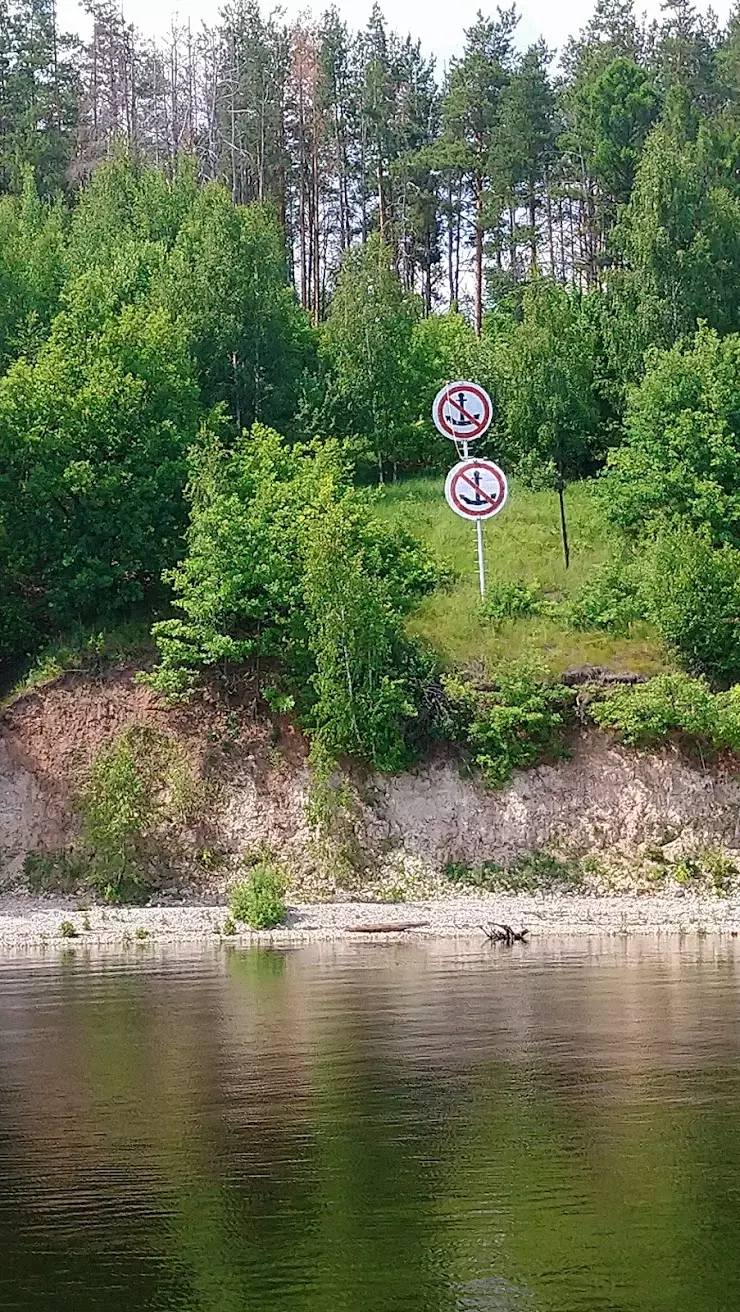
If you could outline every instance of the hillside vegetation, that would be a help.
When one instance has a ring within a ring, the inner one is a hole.
[[[47,0],[0,5],[0,677],[5,689],[76,663],[96,673],[116,654],[127,656],[165,702],[211,697],[230,707],[250,695],[277,721],[288,715],[309,739],[316,782],[326,803],[338,761],[354,757],[376,771],[400,771],[445,742],[493,787],[519,769],[567,752],[570,728],[586,716],[633,744],[669,739],[714,755],[740,745],[740,25],[735,14],[723,28],[676,0],[646,29],[626,0],[598,0],[591,22],[565,46],[557,77],[542,43],[519,50],[514,10],[478,16],[442,80],[414,41],[392,34],[376,6],[364,33],[351,33],[334,12],[288,27],[244,0],[224,10],[212,32],[163,58],[99,6],[89,50],[62,36]],[[475,378],[493,396],[493,427],[479,445],[498,459],[512,483],[510,505],[486,527],[488,590],[483,605],[477,594],[474,531],[443,504],[442,479],[455,454],[429,418],[435,393],[454,378]],[[657,677],[617,694],[593,687],[577,698],[562,671],[585,664]],[[560,540],[559,499],[566,508],[572,561],[566,570]]]
[[[577,598],[596,570],[611,559],[617,539],[589,482],[574,483],[568,492],[568,522],[571,551],[571,568],[565,570],[557,499],[551,491],[534,491],[516,481],[510,486],[509,499],[501,514],[483,524],[488,602],[506,593],[512,584],[523,583],[532,593],[533,606],[539,598],[552,604],[552,615],[522,615],[511,618],[490,618],[480,600],[475,526],[454,514],[445,502],[441,477],[414,478],[384,489],[377,510],[389,523],[405,526],[451,567],[455,578],[423,600],[410,622],[411,629],[438,652],[446,665],[485,663],[490,670],[505,661],[539,658],[553,676],[571,668],[588,665],[653,674],[672,664],[651,625],[642,619],[633,621],[622,635],[596,628],[576,629],[568,621],[568,602]]]

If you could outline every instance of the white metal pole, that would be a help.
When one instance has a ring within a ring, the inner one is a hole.
[[[480,590],[481,596],[485,598],[485,573],[483,544],[482,523],[480,519],[476,521],[478,559]]]

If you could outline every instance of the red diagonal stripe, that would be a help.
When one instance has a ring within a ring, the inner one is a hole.
[[[454,399],[451,394],[447,393],[446,400],[456,407],[467,421],[476,427],[480,422],[480,417],[476,418],[469,414],[460,403],[455,400]]]
[[[465,473],[462,473],[457,477],[461,480],[465,482],[475,491],[488,501],[490,505],[495,507],[497,504],[497,499],[491,496],[481,487],[468,477]]]

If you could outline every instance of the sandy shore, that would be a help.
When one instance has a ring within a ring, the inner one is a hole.
[[[272,931],[256,933],[246,931],[223,937],[228,908],[218,905],[169,905],[119,908],[99,907],[79,911],[69,901],[12,896],[0,897],[0,950],[20,947],[89,945],[132,946],[148,941],[168,943],[202,941],[298,943],[316,940],[349,939],[348,927],[355,925],[417,921],[426,923],[402,935],[406,938],[481,936],[480,926],[496,922],[529,929],[532,940],[542,935],[713,934],[740,935],[740,895],[725,898],[693,895],[593,896],[541,895],[503,895],[385,904],[362,902],[345,902],[290,905],[285,924]],[[74,927],[75,935],[62,933],[63,921]],[[352,934],[352,939],[377,939],[377,935]]]

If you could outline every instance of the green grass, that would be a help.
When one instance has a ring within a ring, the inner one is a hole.
[[[6,679],[4,687],[0,681],[0,707],[8,704],[23,694],[52,682],[66,672],[75,671],[96,674],[113,665],[128,663],[138,664],[152,654],[153,646],[150,634],[152,618],[145,615],[138,615],[130,620],[80,628],[49,642],[37,656],[29,658],[20,668],[16,668],[13,678]]]
[[[611,669],[652,673],[672,667],[648,624],[635,624],[626,638],[599,631],[576,632],[558,619],[534,616],[507,621],[497,627],[480,615],[475,525],[454,514],[445,503],[442,477],[414,478],[383,489],[378,504],[378,513],[389,522],[398,523],[428,542],[438,556],[456,570],[457,582],[448,590],[440,590],[424,602],[409,626],[450,664],[483,661],[490,665],[534,655],[540,657],[553,674],[589,663]],[[516,579],[539,583],[547,596],[558,602],[576,595],[593,569],[613,555],[614,546],[590,482],[571,485],[565,493],[571,554],[570,569],[564,567],[557,494],[510,485],[509,502],[500,514],[482,525],[488,582]]]

